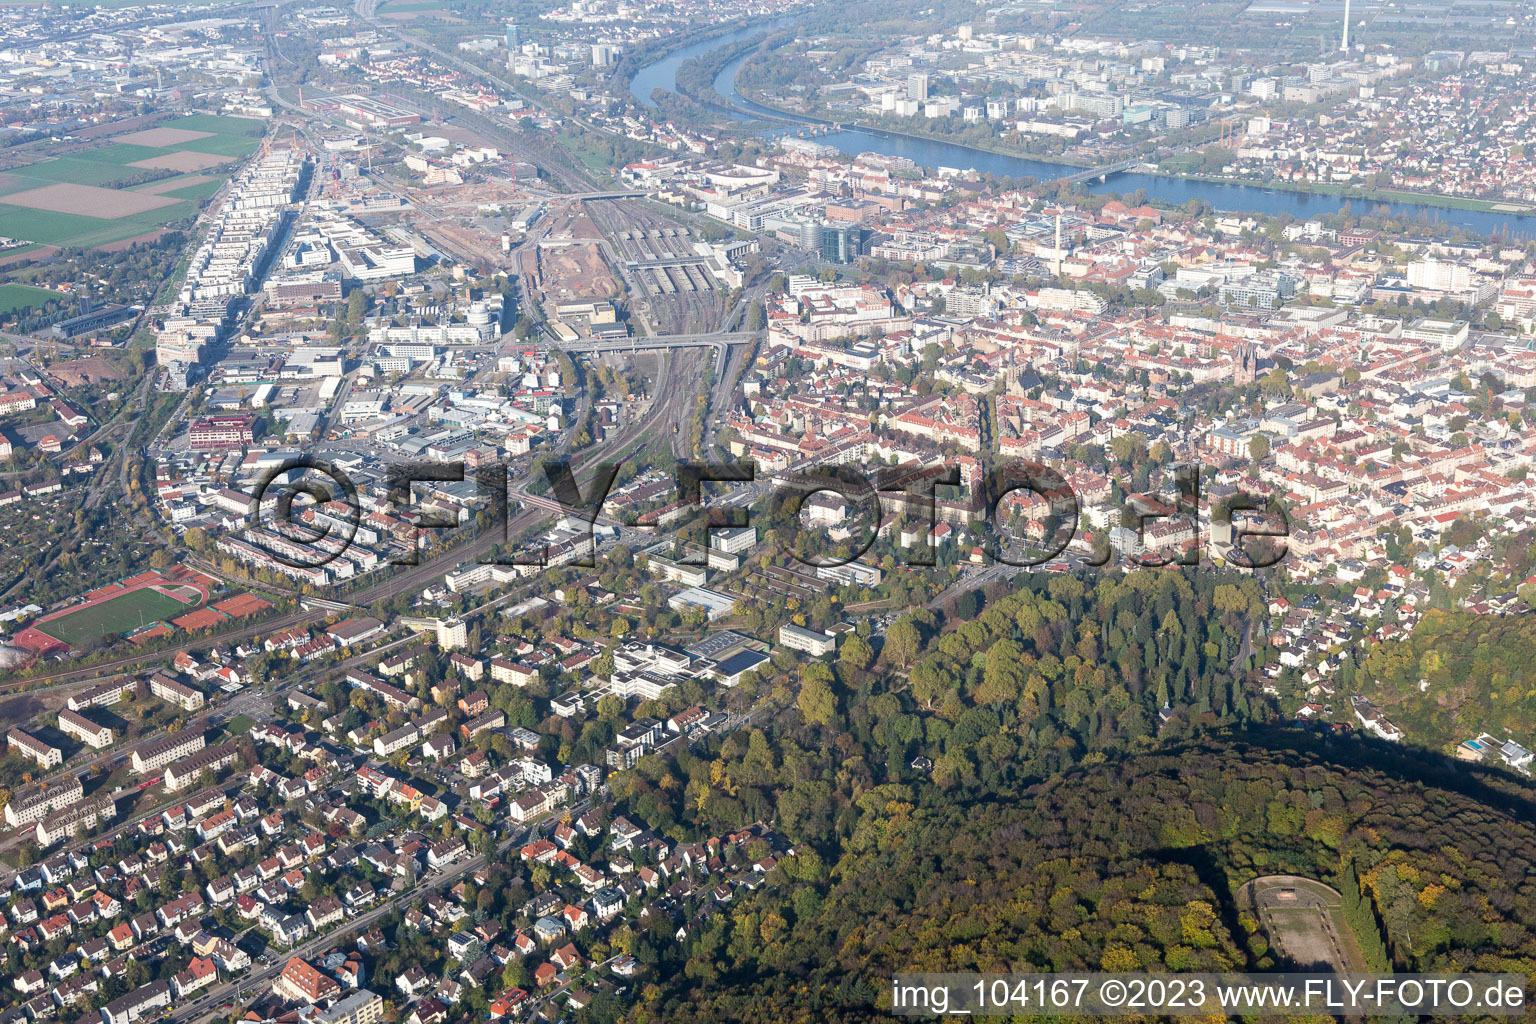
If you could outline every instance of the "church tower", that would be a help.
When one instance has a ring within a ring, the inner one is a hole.
[[[1236,347],[1233,377],[1234,384],[1239,387],[1244,387],[1253,383],[1257,377],[1257,345],[1251,342],[1243,341]]]

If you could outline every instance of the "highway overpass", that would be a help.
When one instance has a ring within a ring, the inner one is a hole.
[[[566,352],[585,354],[628,353],[705,347],[723,349],[733,345],[746,344],[755,339],[757,332],[743,331],[685,335],[665,335],[616,339],[583,339],[561,345]]]
[[[588,201],[647,197],[651,194],[645,190],[616,190],[577,192],[559,192],[540,189],[527,189],[529,193],[552,202],[575,200],[584,200]]]

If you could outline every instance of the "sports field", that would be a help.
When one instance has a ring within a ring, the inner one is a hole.
[[[147,623],[186,613],[189,605],[150,588],[143,588],[79,610],[39,625],[43,631],[74,646],[97,637],[125,633]]]
[[[194,115],[104,139],[92,147],[0,172],[0,235],[51,245],[100,246],[152,233],[168,224],[195,216],[199,201],[210,197],[223,182],[223,176],[209,171],[244,159],[256,149],[265,124],[255,120]],[[133,180],[151,171],[177,171],[177,176],[145,183]]]

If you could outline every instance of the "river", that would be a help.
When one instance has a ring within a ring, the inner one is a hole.
[[[1419,203],[1342,197],[1249,185],[1205,181],[1129,171],[1089,185],[1089,191],[1126,193],[1141,189],[1161,203],[1179,205],[1197,197],[1217,210],[1275,215],[1287,213],[1300,220],[1338,212],[1348,202],[1355,213],[1373,212],[1385,206],[1393,216],[1411,223],[1454,225],[1486,235],[1536,237],[1536,215],[1460,209]],[[946,167],[1045,180],[1072,174],[1082,169],[1072,165],[993,152],[959,144],[888,133],[877,129],[853,128],[817,136],[815,140],[850,156],[865,152],[905,157],[927,168]],[[655,108],[650,96],[656,87],[676,92],[676,71],[685,60],[746,41],[789,24],[793,18],[779,18],[696,42],[642,68],[631,82],[631,92],[644,106]],[[752,50],[724,64],[713,83],[714,91],[738,110],[718,108],[744,122],[750,114],[785,125],[827,125],[823,120],[775,112],[743,97],[736,88],[737,75]],[[783,134],[782,127],[768,134]]]
[[[741,28],[732,32],[705,39],[682,48],[642,68],[631,81],[630,91],[637,101],[648,108],[655,109],[656,105],[650,97],[657,87],[673,93],[677,91],[676,74],[682,63],[688,60],[774,30],[790,23],[792,18],[780,18]],[[739,62],[731,61],[732,66],[739,68]]]

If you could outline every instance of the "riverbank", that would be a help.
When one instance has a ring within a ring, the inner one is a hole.
[[[800,114],[741,94],[737,81],[741,66],[756,58],[746,41],[793,21],[793,17],[748,24],[720,35],[717,27],[704,40],[668,49],[672,55],[643,67],[631,81],[632,96],[659,85],[695,105],[718,111],[742,122],[744,132],[766,135],[812,132],[813,138],[850,157],[866,151],[908,159],[920,167],[971,169],[1001,177],[1032,178],[1043,183],[1070,176],[1095,165],[1085,158],[1035,153],[1006,146],[998,139],[957,142],[950,138],[839,120]],[[1241,181],[1218,177],[1137,168],[1114,174],[1107,182],[1091,181],[1082,185],[1090,194],[1143,192],[1167,209],[1198,200],[1218,211],[1291,216],[1300,221],[1338,213],[1346,202],[1387,208],[1387,216],[1407,225],[1430,216],[1448,228],[1458,228],[1483,236],[1523,237],[1536,235],[1536,208],[1511,208],[1514,204],[1386,189],[1363,189],[1316,183]],[[720,102],[702,104],[677,90],[676,69],[684,60],[731,48],[737,55],[725,60],[710,85]],[[1376,216],[1377,208],[1355,211]]]
[[[768,33],[754,34],[686,59],[678,67],[674,77],[677,93],[691,100],[700,106],[727,115],[736,120],[748,112],[731,107],[729,101],[715,90],[714,83],[724,68],[733,61],[745,56],[757,48]],[[696,62],[699,66],[697,70],[689,70]]]
[[[1144,172],[1162,177],[1277,190],[1340,198],[1349,201],[1399,203],[1520,216],[1536,214],[1536,206],[1501,201],[1383,188],[1360,187],[1340,184],[1270,181],[1158,170]]]
[[[1274,181],[1162,170],[1144,163],[1135,173],[1159,179],[1209,183],[1222,186],[1286,192],[1306,196],[1334,198],[1349,202],[1398,204],[1521,218],[1536,215],[1536,206],[1524,204],[1390,188],[1353,186],[1344,184]],[[884,127],[859,120],[845,122],[836,120],[836,112],[821,108],[814,114],[799,113],[776,106],[755,93],[743,93],[737,81],[732,80],[729,94],[721,91],[718,80],[713,89],[727,105],[735,99],[748,105],[740,111],[750,115],[752,106],[781,116],[791,121],[875,136],[905,139],[1036,163],[1066,171],[1054,177],[1064,177],[1075,171],[1099,165],[1087,158],[1065,154],[1042,154],[1006,146],[997,139],[960,141],[951,136]],[[1040,173],[1023,172],[1042,181],[1053,180],[1050,169]]]
[[[791,121],[807,126],[818,125],[829,129],[910,139],[918,142],[935,143],[1063,167],[1070,171],[1084,170],[1096,165],[1092,162],[1074,155],[1038,152],[1009,147],[997,140],[958,140],[951,136],[890,128],[860,120],[844,121],[835,120],[834,112],[821,108],[817,114],[807,114],[786,110],[765,101],[758,95],[743,95],[738,87],[733,87],[737,98]],[[755,112],[749,108],[735,108],[740,114],[751,115]],[[730,98],[719,93],[716,85],[716,92],[724,103],[730,104]],[[722,67],[730,63],[729,58]]]
[[[1536,215],[1536,206],[1509,202],[1387,188],[1375,188],[1342,184],[1277,181],[1169,171],[1143,162],[1136,173],[1163,178],[1260,189],[1267,189],[1370,203],[1397,203],[1517,216]],[[933,143],[1018,159],[1057,165],[1069,171],[1097,166],[1093,162],[1075,155],[1038,153],[1009,147],[998,141],[960,141],[944,134],[915,132],[874,125],[862,120],[839,122],[824,116],[833,113],[822,108],[815,115],[783,110],[756,94],[742,94],[738,88],[736,94],[754,105],[802,122],[812,122],[832,129]],[[1041,181],[1054,180],[1035,175]]]
[[[922,142],[931,142],[1058,166],[1072,171],[1086,170],[1096,165],[1090,161],[1074,155],[1035,152],[1027,149],[1010,148],[999,140],[959,141],[950,136],[893,129],[863,121],[827,122],[831,124],[841,125],[841,130],[906,138]]]
[[[676,70],[684,61],[734,43],[751,35],[769,31],[791,19],[787,16],[765,22],[749,17],[707,27],[669,38],[664,45],[643,54],[635,54],[630,58],[639,68],[623,82],[623,88],[645,108],[656,109],[650,93],[657,87],[677,94]]]

